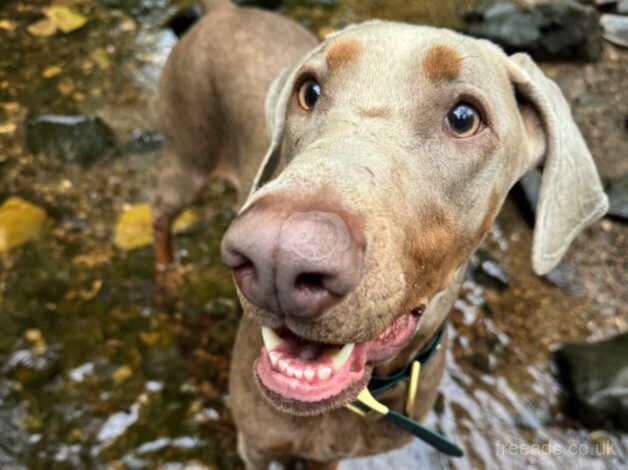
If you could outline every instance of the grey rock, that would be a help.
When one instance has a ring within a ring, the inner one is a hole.
[[[553,357],[559,372],[559,377],[568,398],[568,413],[588,427],[603,428],[614,427],[628,432],[628,333],[624,333],[603,341],[592,343],[567,343],[554,352]]]
[[[537,60],[576,60],[593,61],[599,59],[601,52],[601,34],[599,24],[599,16],[595,8],[572,1],[567,0],[541,3],[527,9],[523,9],[513,2],[500,3],[481,10],[475,10],[464,16],[466,32],[472,35],[489,39],[502,46],[508,53],[527,52]]]
[[[200,2],[185,6],[178,11],[166,21],[165,26],[171,29],[177,37],[181,37],[190,27],[200,19],[204,12],[204,9]]]
[[[628,47],[628,16],[609,14],[603,14],[600,19],[600,23],[603,29],[603,37],[608,41],[616,45],[624,47]]]
[[[28,120],[26,124],[26,147],[32,154],[44,153],[55,157],[67,162],[80,164],[87,167],[104,156],[114,153],[117,147],[115,134],[104,121],[97,117],[77,115],[70,116],[56,115],[42,115]]]
[[[496,260],[485,250],[480,247],[473,255],[470,260],[469,271],[472,279],[477,283],[485,287],[502,290],[509,286],[510,282],[510,278],[506,272]]]
[[[120,150],[122,154],[139,154],[154,151],[160,149],[163,143],[163,136],[160,132],[156,130],[134,129],[132,132],[132,139],[122,145]]]
[[[611,181],[607,194],[609,199],[609,209],[608,214],[628,221],[628,173],[625,174]]]
[[[620,14],[624,15],[628,15],[628,0],[620,0],[617,5],[617,12]]]

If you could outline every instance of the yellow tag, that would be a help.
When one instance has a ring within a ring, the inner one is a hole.
[[[406,403],[406,414],[409,418],[413,419],[413,415],[415,404],[415,400],[418,387],[421,364],[419,361],[413,361],[412,365],[409,379],[408,392]]]

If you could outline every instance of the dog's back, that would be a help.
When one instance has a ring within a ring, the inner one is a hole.
[[[228,176],[241,192],[246,192],[268,145],[268,139],[264,115],[264,103],[267,90],[275,76],[316,44],[316,39],[302,27],[289,19],[262,10],[251,8],[238,8],[227,0],[208,1],[207,14],[187,32],[172,52],[164,69],[160,86],[160,109],[161,127],[166,139],[166,152],[176,154],[176,158],[182,163],[204,172],[222,172],[221,176]]]

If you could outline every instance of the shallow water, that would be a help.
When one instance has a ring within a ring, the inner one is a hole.
[[[0,469],[148,468],[236,468],[235,435],[226,404],[229,356],[239,314],[230,275],[218,260],[219,239],[233,214],[234,194],[219,183],[210,188],[205,203],[196,209],[198,223],[175,240],[188,279],[172,306],[158,307],[153,303],[152,254],[149,247],[126,251],[113,246],[116,218],[130,205],[149,201],[159,142],[149,140],[157,128],[154,110],[154,88],[161,66],[176,37],[160,26],[177,6],[166,0],[65,1],[88,18],[87,24],[75,32],[44,38],[32,36],[24,28],[41,18],[40,8],[51,2],[40,0],[33,2],[7,1],[0,6],[0,205],[10,196],[18,196],[46,210],[47,220],[38,239],[0,254]],[[503,266],[511,280],[503,291],[468,280],[451,316],[453,340],[441,397],[428,423],[459,440],[467,451],[467,458],[449,462],[417,442],[390,455],[344,463],[342,468],[416,468],[419,461],[437,468],[564,468],[618,468],[627,462],[628,436],[616,432],[585,430],[562,414],[560,392],[549,361],[549,350],[562,341],[602,336],[627,329],[626,292],[622,285],[627,229],[609,220],[607,229],[590,228],[570,253],[560,288],[531,275],[529,264],[530,229],[510,202],[485,243],[485,249]],[[25,149],[25,119],[45,113],[98,115],[116,131],[119,150],[86,168],[49,155],[30,155]],[[351,2],[328,6],[307,2],[289,2],[287,12],[322,34],[353,21],[373,16],[458,26],[454,6],[474,2],[440,2],[437,10],[431,2]],[[524,445],[547,445],[546,451],[525,451]]]

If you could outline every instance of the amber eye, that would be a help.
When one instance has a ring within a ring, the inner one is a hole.
[[[298,102],[301,108],[307,111],[312,110],[321,94],[321,88],[318,82],[312,79],[308,79],[303,82],[299,88],[297,96]]]
[[[466,138],[475,135],[480,129],[482,125],[482,120],[479,113],[475,107],[466,102],[460,102],[451,109],[447,115],[446,120],[448,126],[453,135],[458,138]]]

